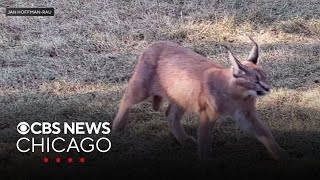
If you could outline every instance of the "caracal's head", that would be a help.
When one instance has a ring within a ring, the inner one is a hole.
[[[250,96],[254,97],[263,96],[270,92],[270,86],[267,80],[267,76],[265,72],[259,65],[258,59],[259,57],[259,48],[256,42],[250,37],[249,37],[251,41],[252,41],[254,45],[247,59],[248,60],[241,61],[237,60],[230,50],[228,48],[229,58],[229,59],[232,65],[232,78],[231,80],[233,88],[240,94],[244,97],[248,97]]]

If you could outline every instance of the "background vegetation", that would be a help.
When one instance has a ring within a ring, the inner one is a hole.
[[[177,42],[207,57],[212,61],[228,67],[227,53],[220,45],[225,44],[230,46],[239,59],[247,57],[252,45],[245,35],[251,35],[261,46],[261,64],[268,73],[273,89],[271,94],[259,100],[258,109],[260,118],[272,128],[277,140],[289,153],[293,161],[302,166],[314,161],[319,166],[320,154],[320,60],[320,0],[289,0],[285,1],[271,0],[149,0],[122,0],[118,1],[92,0],[70,1],[33,0],[23,1],[5,0],[0,3],[0,167],[7,170],[14,159],[40,161],[44,154],[18,154],[14,143],[20,137],[16,131],[16,125],[22,121],[30,122],[39,121],[87,121],[112,121],[117,110],[118,104],[137,61],[138,54],[149,44],[158,40],[168,40]],[[99,161],[138,159],[143,160],[194,160],[196,156],[195,150],[181,147],[170,133],[165,121],[164,112],[153,112],[149,102],[147,101],[138,105],[133,109],[128,129],[121,134],[111,133],[112,151],[104,155],[96,154],[89,158],[89,164]],[[231,119],[225,118],[220,121],[214,131],[214,157],[216,162],[228,164],[232,162],[241,166],[253,165],[257,161],[272,162],[264,147],[253,138],[242,133]],[[55,17],[5,17],[5,7],[55,7]],[[196,135],[198,119],[193,113],[185,116],[183,122],[189,133]]]

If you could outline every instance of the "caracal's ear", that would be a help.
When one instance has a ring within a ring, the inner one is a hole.
[[[259,63],[258,62],[259,52],[258,44],[249,36],[248,37],[252,42],[254,45],[248,57],[248,61],[250,61],[255,64]]]
[[[229,60],[231,63],[233,70],[233,75],[236,77],[238,77],[242,75],[246,74],[247,70],[246,69],[241,63],[233,54],[230,49],[226,46],[224,46],[228,51],[229,56]]]

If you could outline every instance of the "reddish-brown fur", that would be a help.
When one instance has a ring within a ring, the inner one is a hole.
[[[253,135],[261,142],[265,145],[267,149],[276,160],[285,157],[285,153],[276,142],[269,129],[257,119],[255,104],[257,96],[266,94],[270,88],[267,81],[265,72],[257,64],[258,60],[258,45],[250,38],[255,45],[250,54],[248,60],[240,63],[228,49],[230,60],[232,64],[232,68],[225,68],[219,65],[209,61],[204,57],[187,48],[185,48],[175,43],[164,41],[154,43],[145,49],[136,65],[135,70],[120,104],[118,113],[113,122],[113,130],[123,130],[129,119],[129,113],[132,106],[144,100],[149,97],[152,97],[154,110],[158,110],[163,99],[167,99],[170,104],[166,113],[167,121],[172,133],[181,144],[198,144],[201,159],[206,157],[211,153],[212,130],[215,123],[220,115],[231,115],[243,130]],[[197,112],[200,116],[197,141],[185,132],[180,121],[185,112]]]

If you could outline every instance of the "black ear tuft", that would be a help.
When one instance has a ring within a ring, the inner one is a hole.
[[[231,62],[233,70],[233,73],[234,77],[239,77],[245,75],[246,71],[247,71],[246,69],[239,60],[235,57],[231,51],[227,46],[222,46],[225,47],[228,51],[229,57],[229,61]]]
[[[258,48],[259,50],[258,44],[249,36],[248,36],[251,41],[252,41],[254,45],[248,57],[248,61],[250,61],[255,64],[259,63],[258,62],[259,52]]]

